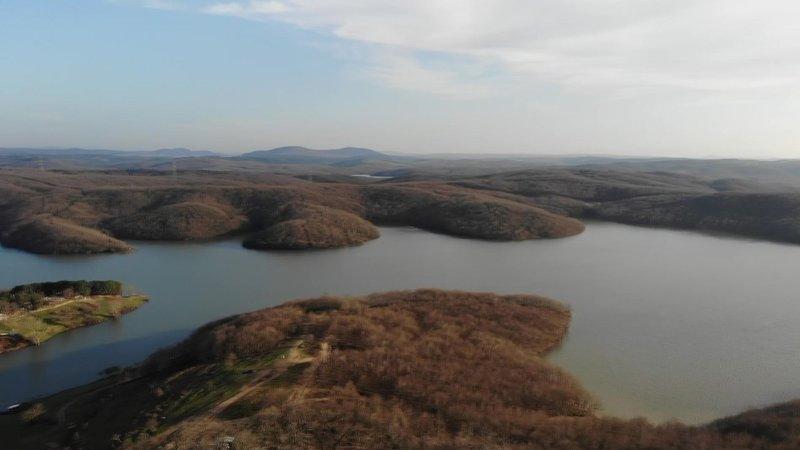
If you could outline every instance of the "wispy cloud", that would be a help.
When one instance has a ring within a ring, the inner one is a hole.
[[[272,15],[289,11],[289,7],[283,3],[278,1],[252,1],[247,3],[237,2],[217,3],[206,6],[202,8],[202,12],[210,14],[234,16],[249,19],[265,18]]]
[[[166,10],[174,10],[191,9],[191,5],[187,4],[181,0],[110,0],[111,2],[120,3],[131,3],[140,5],[147,8]]]
[[[498,68],[521,83],[551,83],[579,89],[595,88],[693,90],[723,92],[800,86],[800,29],[795,18],[800,17],[800,2],[792,0],[769,0],[754,2],[723,0],[536,0],[310,0],[253,0],[222,2],[191,2],[191,8],[200,12],[263,21],[279,21],[323,31],[342,40],[370,46],[376,56],[364,65],[371,77],[393,87],[439,93],[450,97],[467,98],[485,96],[495,91],[483,68]],[[449,61],[459,58],[458,64],[433,66],[424,62],[435,54],[446,55]],[[146,0],[151,7],[178,5],[166,0]]]
[[[460,100],[469,100],[489,97],[497,92],[497,88],[493,86],[486,80],[466,77],[459,71],[441,67],[426,67],[419,59],[407,54],[393,54],[385,52],[373,58],[373,63],[362,70],[365,76],[393,88],[434,94]]]

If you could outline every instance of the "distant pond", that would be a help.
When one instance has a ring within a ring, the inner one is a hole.
[[[573,321],[568,339],[549,359],[573,373],[599,400],[605,413],[622,417],[644,416],[656,421],[678,418],[693,423],[800,396],[800,247],[711,235],[592,222],[584,234],[566,239],[505,243],[460,239],[407,228],[381,228],[382,237],[359,248],[302,252],[265,252],[245,250],[236,239],[204,243],[137,243],[133,254],[83,257],[43,257],[0,248],[0,286],[59,279],[118,279],[151,296],[151,302],[122,319],[60,335],[42,346],[0,356],[0,406],[65,389],[94,379],[107,367],[138,362],[154,350],[180,340],[199,325],[221,317],[282,303],[286,300],[328,294],[361,294],[380,291],[429,287],[509,293],[536,293],[562,300],[573,307]]]

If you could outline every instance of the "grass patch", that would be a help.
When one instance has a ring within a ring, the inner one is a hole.
[[[290,347],[285,347],[274,351],[263,357],[254,358],[250,358],[238,361],[231,368],[242,372],[263,370],[270,366],[279,359],[286,356],[292,348]]]
[[[210,408],[231,396],[236,394],[240,388],[253,378],[253,373],[267,368],[291,350],[290,346],[275,351],[264,357],[242,360],[232,365],[218,364],[209,366],[201,376],[193,375],[191,384],[182,388],[183,394],[168,403],[164,409],[170,423],[192,416]]]
[[[278,387],[281,386],[289,386],[295,384],[303,373],[311,364],[310,362],[305,362],[301,363],[295,364],[286,369],[286,371],[281,374],[269,383],[272,386]]]
[[[237,370],[233,370],[216,365],[205,376],[199,377],[198,381],[185,389],[184,394],[167,404],[164,410],[171,423],[187,418],[211,407],[237,392],[240,387],[246,382],[249,377]]]
[[[96,324],[109,320],[136,309],[149,299],[145,296],[95,296],[84,299],[67,301],[62,304],[15,316],[0,322],[0,331],[18,335],[35,344],[40,344],[63,332],[82,327]]]

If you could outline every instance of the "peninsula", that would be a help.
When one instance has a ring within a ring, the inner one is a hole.
[[[557,301],[532,295],[504,295],[426,289],[351,297],[328,297],[299,301],[219,320],[204,326],[178,345],[157,352],[138,366],[127,368],[99,381],[26,404],[12,414],[0,415],[0,431],[12,448],[116,448],[139,449],[253,448],[318,449],[359,448],[655,449],[790,449],[800,442],[800,402],[791,402],[697,426],[674,423],[656,426],[642,419],[622,420],[598,415],[594,398],[570,374],[546,361],[546,354],[559,345],[568,330],[571,310]]]
[[[61,333],[77,328],[97,324],[120,316],[136,309],[148,300],[147,296],[138,295],[122,296],[122,284],[117,281],[90,281],[78,280],[40,283],[21,285],[0,293],[0,353],[40,344]]]

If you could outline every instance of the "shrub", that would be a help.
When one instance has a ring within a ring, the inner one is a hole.
[[[56,297],[73,298],[77,296],[102,295],[121,295],[123,286],[120,282],[111,280],[101,281],[94,281],[78,280],[74,281],[60,280],[62,281],[35,283],[16,286],[8,291],[0,292],[0,312],[11,311],[16,308],[32,310],[45,306],[44,297]]]
[[[82,296],[87,296],[91,295],[92,291],[91,283],[85,280],[79,280],[74,282],[72,287],[77,295]]]
[[[122,292],[122,285],[119,281],[108,280],[106,281],[91,281],[91,295],[120,295]]]

